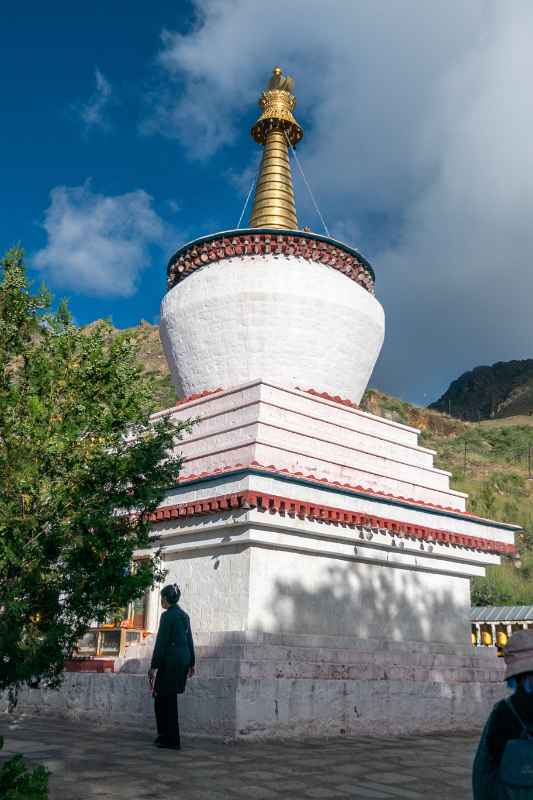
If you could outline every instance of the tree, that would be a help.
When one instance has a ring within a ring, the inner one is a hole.
[[[2,259],[0,277],[0,688],[14,690],[21,685],[43,681],[54,687],[60,683],[64,662],[92,620],[101,621],[140,596],[163,576],[158,555],[149,555],[132,567],[135,552],[150,547],[148,513],[153,512],[179,476],[180,460],[171,454],[174,443],[190,425],[173,423],[168,417],[153,421],[150,387],[135,359],[135,343],[125,335],[112,336],[108,324],[99,324],[88,330],[74,326],[65,303],[52,313],[48,291],[31,292],[20,247],[11,249]]]

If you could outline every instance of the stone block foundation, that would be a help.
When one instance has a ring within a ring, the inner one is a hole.
[[[188,682],[186,694],[180,698],[180,719],[183,731],[190,734],[228,738],[339,736],[375,736],[473,730],[484,722],[493,704],[505,695],[502,664],[493,651],[446,644],[294,634],[270,634],[248,631],[198,634],[197,639],[197,675]],[[153,710],[146,677],[149,660],[140,653],[118,664],[116,674],[67,673],[61,691],[28,689],[21,691],[17,711],[87,720],[105,726],[153,727]]]

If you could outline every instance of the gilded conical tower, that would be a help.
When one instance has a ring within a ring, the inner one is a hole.
[[[289,145],[293,146],[301,140],[304,132],[292,114],[297,100],[293,94],[294,82],[291,77],[283,75],[280,67],[276,67],[266,89],[262,94],[259,103],[262,113],[252,128],[251,135],[257,143],[264,146],[264,150],[257,183],[253,209],[249,224],[251,228],[273,228],[294,230],[298,228],[288,151]]]

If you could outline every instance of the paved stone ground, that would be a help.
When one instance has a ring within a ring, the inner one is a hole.
[[[350,797],[365,800],[466,800],[471,798],[470,781],[471,764],[477,737],[462,734],[388,739],[330,739],[260,743],[256,742],[229,744],[211,740],[185,738],[182,752],[159,750],[152,745],[153,731],[108,730],[39,717],[2,717],[0,729],[6,740],[2,758],[19,751],[31,761],[46,765],[51,772],[49,800],[166,800],[269,800],[274,797],[295,800],[345,800]]]

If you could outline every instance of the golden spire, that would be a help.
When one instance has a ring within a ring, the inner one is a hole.
[[[257,182],[253,209],[249,224],[252,228],[261,228],[298,229],[298,224],[295,206],[291,172],[288,154],[288,142],[294,146],[303,137],[303,131],[292,114],[297,100],[293,94],[294,82],[290,76],[283,76],[281,67],[276,67],[266,89],[262,94],[259,103],[262,113],[252,128],[251,133],[256,142],[265,145]]]

